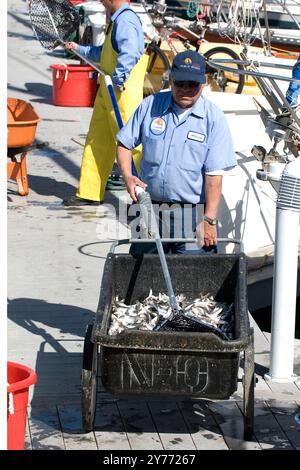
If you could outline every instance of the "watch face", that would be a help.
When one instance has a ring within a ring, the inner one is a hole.
[[[204,220],[205,220],[211,225],[215,225],[217,224],[217,220],[216,218],[214,219],[207,217],[209,216],[204,216]]]

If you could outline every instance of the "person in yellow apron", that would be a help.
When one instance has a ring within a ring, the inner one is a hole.
[[[103,46],[80,46],[72,41],[64,46],[68,50],[76,49],[84,56],[95,62],[100,63],[99,68],[111,76],[117,101],[123,122],[125,124],[143,99],[143,86],[148,60],[148,55],[144,54],[144,36],[140,20],[125,0],[101,0],[110,16],[110,22],[107,27],[106,34]],[[105,187],[116,157],[116,135],[119,130],[115,115],[103,76],[101,74],[99,89],[95,100],[93,113],[86,141],[83,155],[79,185],[76,195],[64,200],[64,206],[98,205],[104,200]],[[141,156],[141,148],[137,148],[133,155],[138,172]]]

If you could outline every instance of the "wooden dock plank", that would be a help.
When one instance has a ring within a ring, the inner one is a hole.
[[[84,433],[82,428],[81,415],[81,411],[80,406],[72,405],[58,405],[58,413],[63,435],[66,450],[97,450],[97,446],[95,438],[93,432],[88,433]]]
[[[255,388],[255,396],[261,398],[265,398],[274,396],[272,391],[265,381],[263,376],[259,374],[262,372],[260,371],[255,375],[256,379]],[[231,397],[238,401],[243,400],[243,389],[242,378],[244,373],[244,369],[243,368],[244,364],[243,353],[241,356],[241,365],[239,368],[238,376],[239,380],[237,385],[238,385],[237,389]]]
[[[270,361],[270,334],[264,334],[250,314],[249,316],[250,320],[250,324],[254,329],[254,338],[255,360],[255,366],[256,374],[261,376],[263,378],[265,373],[269,373]],[[256,395],[264,396],[265,399],[272,398],[272,395],[280,396],[281,399],[297,399],[299,395],[299,389],[295,383],[289,383],[283,384],[274,382],[267,380],[263,386],[262,381],[256,389]],[[265,384],[270,389],[271,393],[270,395],[267,389],[265,389]]]
[[[249,312],[249,319],[250,325],[254,330],[255,337],[256,349],[260,352],[264,351],[268,352],[268,348],[266,351],[266,342],[269,343],[268,338],[260,328],[251,314],[251,312]]]
[[[273,396],[273,392],[267,384],[263,377],[259,375],[256,375],[255,392],[255,396],[258,398],[266,398],[272,396]]]
[[[49,406],[45,407],[31,408],[29,416],[29,422],[32,444],[32,448],[35,450],[64,450],[65,448],[56,406]]]
[[[159,434],[162,443],[165,450],[188,450],[195,449],[196,447],[191,437],[188,429],[175,401],[170,400],[166,403],[149,401],[148,405],[157,430]]]
[[[269,364],[270,344],[268,340],[253,318],[250,313],[249,318],[250,322],[250,326],[254,329],[254,347],[255,355],[256,373],[262,376],[269,370]]]
[[[117,405],[121,414],[131,449],[136,450],[149,450],[164,449],[154,424],[149,410],[146,403],[137,403],[133,401],[119,401]]]
[[[254,434],[260,445],[264,450],[292,450],[293,448],[271,411],[265,402],[256,400],[255,405],[255,409]]]
[[[221,431],[214,420],[213,416],[204,400],[200,400],[196,402],[186,400],[177,402],[186,423],[197,450],[228,450],[228,447],[225,442]]]
[[[272,391],[274,395],[274,399],[276,395],[277,396],[286,397],[287,400],[295,400],[300,399],[300,392],[299,388],[294,384],[296,383],[278,383],[271,381],[267,380],[266,382]]]
[[[94,433],[98,448],[101,450],[129,450],[130,446],[122,420],[116,403],[101,403],[97,403],[94,429]]]
[[[235,401],[227,400],[228,401],[208,402],[209,409],[211,410],[223,434],[225,442],[230,450],[261,450],[260,446],[254,436],[251,441],[244,441],[244,426],[242,413]]]
[[[276,400],[272,400],[267,402],[267,403],[279,424],[281,428],[284,432],[294,449],[300,450],[300,438],[299,425],[295,422],[294,415],[296,413],[300,413],[300,408],[295,401],[289,402],[281,402]]]

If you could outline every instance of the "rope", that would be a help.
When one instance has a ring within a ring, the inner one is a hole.
[[[9,399],[8,408],[9,414],[14,414],[14,405],[13,394],[11,391],[9,394]],[[8,384],[7,384],[8,386],[10,385]]]
[[[263,0],[221,0],[218,5],[217,14],[218,29],[222,37],[223,36],[232,39],[236,42],[244,45],[252,43],[261,33],[259,21],[259,12],[263,5]]]

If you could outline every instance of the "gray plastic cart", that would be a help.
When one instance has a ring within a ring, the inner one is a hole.
[[[113,244],[107,257],[103,273],[98,309],[93,325],[88,325],[84,343],[82,381],[82,408],[83,426],[86,431],[90,431],[93,427],[95,415],[97,390],[97,378],[99,373],[105,389],[114,394],[178,395],[208,399],[228,399],[237,389],[240,355],[241,351],[244,357],[243,394],[244,434],[246,439],[250,437],[253,431],[254,403],[254,359],[253,330],[249,324],[247,305],[247,273],[246,258],[244,254],[190,255],[166,255],[168,265],[175,294],[182,293],[191,301],[201,293],[213,295],[216,300],[234,304],[234,339],[226,341],[211,332],[151,331],[127,330],[116,336],[108,336],[112,301],[117,296],[129,305],[148,296],[150,287],[155,295],[165,290],[164,280],[158,255],[148,254],[136,259],[129,254],[115,253],[115,247],[131,242],[128,240],[121,240]]]

